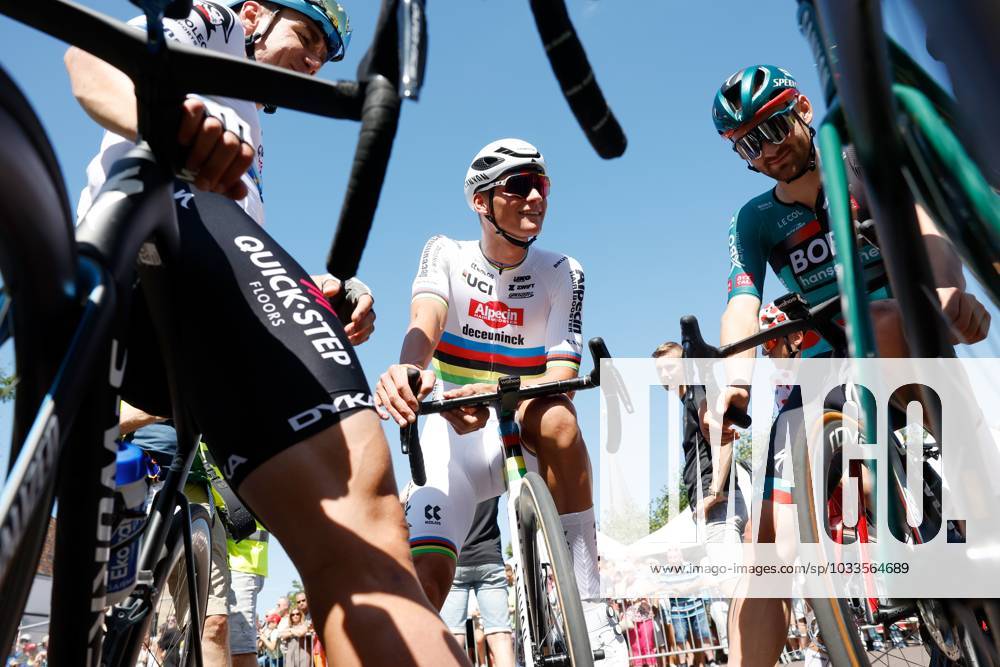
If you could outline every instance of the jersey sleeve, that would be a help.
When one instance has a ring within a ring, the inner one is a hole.
[[[766,268],[766,258],[761,250],[758,238],[759,231],[756,224],[756,219],[745,206],[731,220],[728,240],[731,265],[728,281],[728,290],[727,301],[740,294],[749,294],[760,299],[762,295]]]
[[[581,265],[572,257],[565,257],[557,266],[550,289],[551,306],[546,331],[546,368],[559,367],[569,367],[578,373],[581,362],[582,344],[582,320],[585,283],[585,277]]]
[[[450,280],[450,257],[455,247],[455,242],[442,235],[435,235],[427,241],[421,254],[417,273],[412,285],[412,301],[421,298],[432,298],[437,300],[447,307],[451,299]]]
[[[236,13],[223,3],[210,0],[195,0],[191,12],[187,18],[179,20],[167,18],[163,19],[164,34],[169,40],[240,57],[244,56],[244,30],[242,22]],[[141,16],[130,20],[128,24],[144,29],[146,24],[145,17]]]

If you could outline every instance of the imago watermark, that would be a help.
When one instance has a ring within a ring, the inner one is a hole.
[[[1000,585],[1000,359],[849,360],[845,359],[735,360],[677,359],[667,362],[650,359],[607,359],[601,376],[619,379],[602,387],[602,433],[600,463],[601,568],[603,593],[609,596],[674,596],[715,588],[720,594],[768,597],[999,597]],[[733,430],[717,413],[727,403],[741,405],[749,392],[748,427]],[[631,410],[612,409],[626,402]]]

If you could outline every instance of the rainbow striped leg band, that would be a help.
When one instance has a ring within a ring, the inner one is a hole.
[[[413,537],[409,540],[411,552],[414,556],[425,554],[441,554],[451,558],[457,562],[458,556],[457,550],[454,543],[446,539],[433,536],[422,536],[418,537]]]

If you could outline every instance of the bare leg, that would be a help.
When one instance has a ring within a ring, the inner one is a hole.
[[[509,631],[488,634],[486,638],[491,660],[492,667],[514,667],[515,662],[513,650],[512,635]]]
[[[274,456],[249,475],[238,490],[284,546],[305,583],[315,626],[322,636],[331,665],[465,665],[461,650],[420,588],[409,551],[407,528],[397,494],[387,443],[374,411],[362,411]]]
[[[592,477],[590,459],[577,423],[575,408],[570,400],[563,396],[547,398],[536,398],[524,402],[518,407],[522,439],[538,458],[540,475],[545,479],[559,513],[564,514],[583,511],[593,507]]]
[[[258,667],[258,662],[256,654],[238,654],[232,656],[232,661],[233,667]]]
[[[443,606],[453,583],[456,566],[456,561],[449,557],[441,554],[432,553],[428,554],[421,554],[414,556],[415,565],[418,578],[425,594],[435,609],[439,611]]]
[[[206,667],[227,667],[231,664],[230,659],[228,624],[228,616],[224,614],[205,616],[202,632],[202,651],[203,661]]]
[[[773,667],[780,656],[786,639],[789,620],[790,604],[788,600],[769,598],[741,597],[740,590],[745,596],[749,580],[742,580],[731,602],[728,631],[730,664],[752,667],[760,666]],[[794,524],[789,519],[790,506],[783,506],[766,500],[762,502],[759,541],[763,543],[775,543],[777,532],[779,544],[785,531],[784,525],[779,531],[777,524],[784,523],[794,530]]]

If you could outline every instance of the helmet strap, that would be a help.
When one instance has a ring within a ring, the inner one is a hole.
[[[259,30],[245,37],[245,49],[247,57],[252,61],[256,61],[255,54],[255,47],[256,43],[262,40],[273,26],[276,18],[281,9],[279,8],[272,13],[268,18],[263,30]],[[263,105],[263,111],[268,114],[273,114],[277,111],[277,107],[273,105]]]
[[[798,111],[793,111],[795,117],[804,124],[810,134],[810,152],[809,157],[806,163],[798,172],[795,176],[784,182],[790,184],[810,172],[815,171],[817,166],[815,138],[816,132],[814,128],[805,123],[804,119],[799,115]]]
[[[493,193],[491,188],[488,192],[487,203],[488,213],[484,215],[485,219],[489,221],[493,226],[496,234],[501,236],[508,242],[518,247],[527,249],[537,238],[537,236],[532,237],[526,241],[517,238],[504,231],[496,222],[493,210]]]

